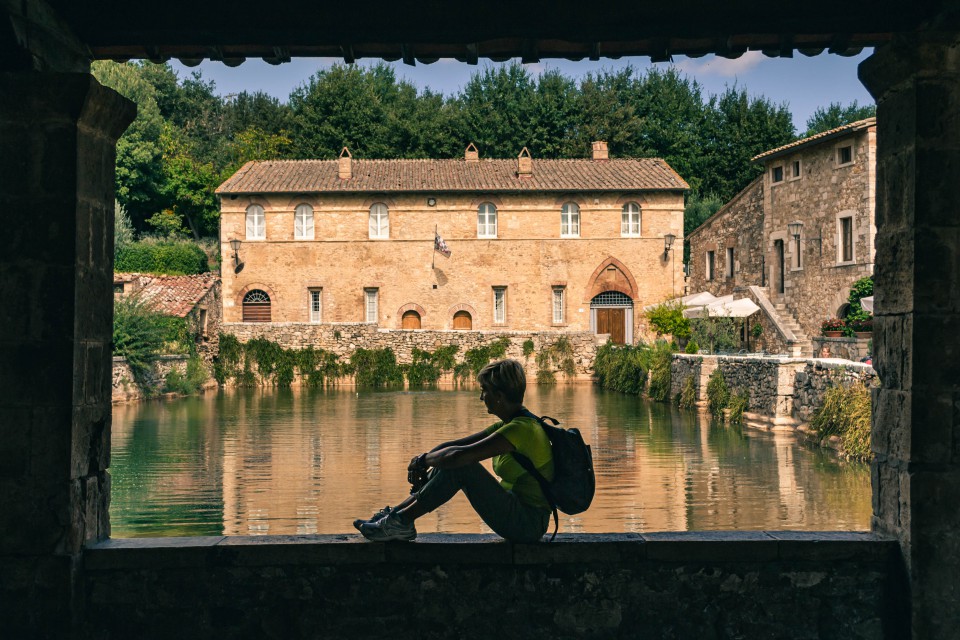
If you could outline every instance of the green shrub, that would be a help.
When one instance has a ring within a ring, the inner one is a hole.
[[[678,398],[678,404],[681,409],[693,409],[696,405],[696,390],[693,376],[688,376],[685,380],[683,384],[682,390]]]
[[[599,385],[604,388],[631,394],[639,395],[645,388],[649,367],[649,348],[644,345],[618,345],[608,342],[598,349],[594,364],[594,371]]]
[[[760,338],[763,333],[763,326],[759,323],[755,323],[751,329],[752,337],[756,338]]]
[[[177,368],[171,369],[166,376],[164,390],[167,392],[174,392],[183,395],[190,395],[199,392],[202,388],[208,377],[206,369],[202,360],[199,356],[193,354],[187,363],[186,372],[182,375]]]
[[[465,382],[468,378],[475,379],[482,368],[492,361],[502,359],[505,355],[510,342],[509,338],[504,336],[489,344],[467,350],[464,354],[464,361],[454,366],[454,376],[458,382]]]
[[[684,305],[678,301],[666,301],[645,312],[645,316],[653,329],[659,336],[670,335],[681,340],[690,336],[690,321],[683,316]]]
[[[861,381],[849,385],[835,384],[828,388],[824,395],[821,407],[815,411],[811,425],[817,432],[821,439],[836,435],[840,437],[843,453],[849,457],[866,460],[870,457],[871,405],[870,391]]]
[[[538,369],[537,378],[538,384],[556,384],[555,370],[560,370],[568,379],[576,376],[576,370],[573,347],[569,340],[566,336],[561,336],[555,342],[541,349],[536,358],[536,362]]]
[[[201,247],[191,241],[152,241],[130,242],[116,249],[115,271],[175,275],[185,275],[203,273],[209,270],[207,256]]]
[[[140,385],[144,383],[152,361],[162,350],[166,334],[165,329],[165,318],[154,311],[153,307],[136,296],[131,295],[115,300],[114,307],[112,346],[113,355],[125,358],[134,376],[135,381]]]
[[[662,341],[658,341],[654,346],[651,352],[649,371],[650,382],[648,394],[651,399],[662,402],[668,401],[671,387],[671,366],[673,359],[673,351],[670,345]]]
[[[699,351],[699,346],[696,340],[691,339],[688,342],[685,349],[685,353],[690,354],[697,354]]]
[[[730,422],[734,424],[738,424],[742,422],[743,413],[749,407],[749,393],[745,390],[738,390],[730,395],[727,407],[730,411]]]
[[[705,348],[711,353],[716,353],[735,350],[739,348],[739,333],[737,323],[733,318],[725,317],[711,317],[707,318],[696,318],[691,321],[691,337],[701,348]]]
[[[727,407],[730,400],[730,393],[726,383],[722,370],[717,367],[708,379],[707,389],[708,409],[713,416],[719,418],[723,417],[723,410]]]
[[[453,369],[455,363],[454,356],[459,349],[459,345],[449,345],[438,348],[434,353],[414,348],[412,352],[412,363],[403,367],[410,387],[421,387],[427,385],[435,385],[444,373]]]
[[[532,339],[528,339],[523,342],[522,347],[522,351],[525,358],[530,358],[528,357],[534,353],[535,347],[534,343]]]
[[[310,347],[300,350],[284,349],[279,344],[264,338],[257,338],[241,344],[234,335],[220,333],[219,352],[213,363],[213,374],[218,383],[223,384],[233,378],[238,386],[257,386],[258,381],[252,365],[256,364],[261,383],[271,383],[280,387],[290,387],[298,370],[308,386],[321,386],[337,379],[345,373],[345,368],[334,353]]]
[[[350,362],[354,370],[355,382],[358,387],[373,388],[389,388],[402,387],[404,379],[403,372],[397,362],[393,349],[389,348],[368,350],[360,348],[351,355]]]

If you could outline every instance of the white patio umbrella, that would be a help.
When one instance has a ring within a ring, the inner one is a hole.
[[[868,297],[860,298],[860,303],[862,308],[866,311],[873,313],[873,307],[874,299],[873,295]]]
[[[700,306],[711,303],[719,299],[710,292],[698,292],[700,293],[691,294],[681,297],[670,299],[660,303],[656,303],[644,306],[643,311],[649,311],[662,304],[675,303],[679,303],[686,307]]]
[[[744,318],[751,315],[761,308],[748,298],[734,300],[730,297],[725,296],[712,303],[701,307],[686,309],[683,313],[684,317],[689,318],[720,317],[731,317]]]

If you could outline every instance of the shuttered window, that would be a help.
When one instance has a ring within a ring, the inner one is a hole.
[[[365,322],[372,323],[378,322],[378,289],[372,288],[364,290],[365,304]]]
[[[250,290],[244,297],[242,303],[242,322],[271,322],[271,301],[269,296],[263,290]]]

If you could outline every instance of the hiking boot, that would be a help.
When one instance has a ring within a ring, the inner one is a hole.
[[[357,519],[353,521],[353,526],[359,531],[362,524],[371,523],[376,522],[387,515],[392,511],[392,508],[388,505],[376,513],[369,519]]]
[[[393,511],[376,522],[362,524],[359,528],[362,535],[369,540],[381,542],[396,540],[403,540],[407,541],[415,539],[417,534],[414,524],[401,522],[399,512]]]

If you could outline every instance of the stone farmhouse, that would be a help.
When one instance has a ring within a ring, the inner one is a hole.
[[[224,323],[373,323],[381,329],[566,332],[606,333],[616,343],[631,343],[647,330],[633,308],[670,297],[682,283],[682,264],[664,250],[665,236],[682,237],[683,198],[687,185],[663,159],[610,159],[605,142],[596,142],[592,159],[534,160],[525,148],[516,159],[482,159],[472,143],[462,159],[390,160],[354,159],[345,147],[338,160],[249,162],[220,186]],[[451,254],[435,251],[435,242]]]
[[[823,319],[845,316],[849,289],[856,280],[874,273],[876,161],[876,118],[869,118],[808,137],[760,154],[753,159],[764,166],[764,173],[688,236],[690,242],[689,291],[751,298],[761,307],[762,321],[772,342],[796,355],[811,355],[810,337],[819,335]]]

